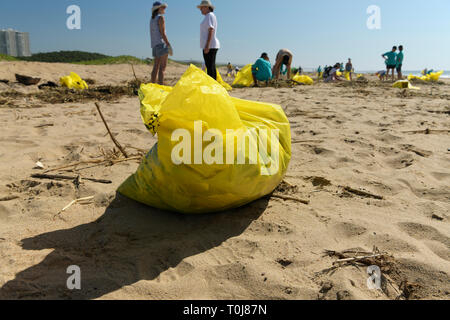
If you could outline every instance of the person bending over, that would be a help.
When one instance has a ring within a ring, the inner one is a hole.
[[[291,51],[287,49],[281,49],[278,53],[276,57],[276,61],[272,71],[273,77],[275,79],[279,79],[280,73],[286,74],[287,72],[287,78],[290,79],[291,77],[291,67],[292,63],[293,55]],[[286,69],[284,72],[282,69],[284,65]]]
[[[324,81],[325,82],[343,81],[344,80],[337,75],[337,71],[339,71],[341,67],[341,65],[340,63],[336,63],[332,69],[329,72],[327,76]]]

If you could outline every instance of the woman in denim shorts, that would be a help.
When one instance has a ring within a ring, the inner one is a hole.
[[[167,38],[165,28],[165,23],[164,14],[167,7],[167,4],[159,2],[154,2],[152,10],[152,18],[150,22],[150,27],[151,43],[154,60],[154,64],[153,69],[151,76],[151,83],[156,83],[163,85],[164,83],[164,73],[167,65],[169,52],[171,51],[171,46]],[[156,82],[156,78],[159,80]]]

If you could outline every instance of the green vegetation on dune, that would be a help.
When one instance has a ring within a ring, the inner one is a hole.
[[[0,54],[0,61],[19,61],[19,59],[18,58],[3,54]]]
[[[121,64],[151,64],[151,60],[147,59],[142,59],[128,55],[123,55],[115,57],[102,54],[79,51],[60,51],[56,52],[51,52],[34,54],[30,57],[13,57],[8,55],[0,54],[0,61],[21,61],[36,62],[59,63],[68,63],[84,65],[98,65]],[[177,61],[169,59],[169,64],[177,64],[190,65],[191,63],[201,68],[201,63],[196,61],[186,62]]]
[[[91,65],[99,65],[118,64],[130,64],[128,63],[136,64],[144,64],[148,63],[146,61],[132,56],[128,56],[124,55],[125,56],[111,57],[107,57],[100,59],[83,61],[75,62],[76,64]]]
[[[92,53],[80,51],[57,51],[59,52],[38,53],[34,54],[30,57],[20,57],[19,59],[24,61],[41,62],[49,62],[72,63],[84,61],[88,61],[101,59],[108,58],[109,56],[97,53]]]

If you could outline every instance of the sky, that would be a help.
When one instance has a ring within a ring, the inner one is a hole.
[[[273,61],[279,49],[288,47],[294,54],[294,66],[306,69],[347,61],[351,57],[356,70],[378,70],[384,68],[384,62],[380,55],[391,49],[393,45],[405,45],[404,70],[439,69],[450,70],[450,0],[317,0],[313,1],[299,0],[213,0],[218,21],[218,37],[222,45],[217,58],[218,62],[243,65],[254,62],[263,52],[267,52]],[[10,28],[29,33],[32,53],[65,50],[77,50],[102,53],[115,56],[127,54],[143,58],[151,56],[149,22],[153,1],[135,0],[14,0],[0,3],[0,29]],[[169,6],[166,13],[167,35],[173,47],[175,60],[202,60],[199,37],[202,16],[196,7],[201,0],[166,0]],[[70,15],[65,12],[69,5],[78,5],[81,10],[81,30],[69,30],[65,24]],[[367,13],[367,8],[372,5],[380,7],[380,29],[368,29],[367,21],[371,15]]]

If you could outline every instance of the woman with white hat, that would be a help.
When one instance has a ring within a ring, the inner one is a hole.
[[[216,57],[218,50],[220,47],[220,43],[216,36],[217,30],[217,19],[214,13],[213,14],[214,8],[210,0],[203,0],[200,5],[197,6],[205,17],[201,25],[201,32],[200,37],[201,43],[201,47],[203,51],[203,55],[208,75],[217,80],[216,63]]]
[[[164,73],[167,65],[169,53],[172,53],[172,49],[170,44],[167,38],[165,28],[165,19],[164,17],[165,11],[168,5],[157,1],[158,2],[154,2],[152,10],[152,17],[150,23],[151,45],[153,53],[154,59],[154,63],[153,70],[151,76],[151,83],[156,83],[156,78],[158,77],[157,83],[163,85],[164,83]]]

